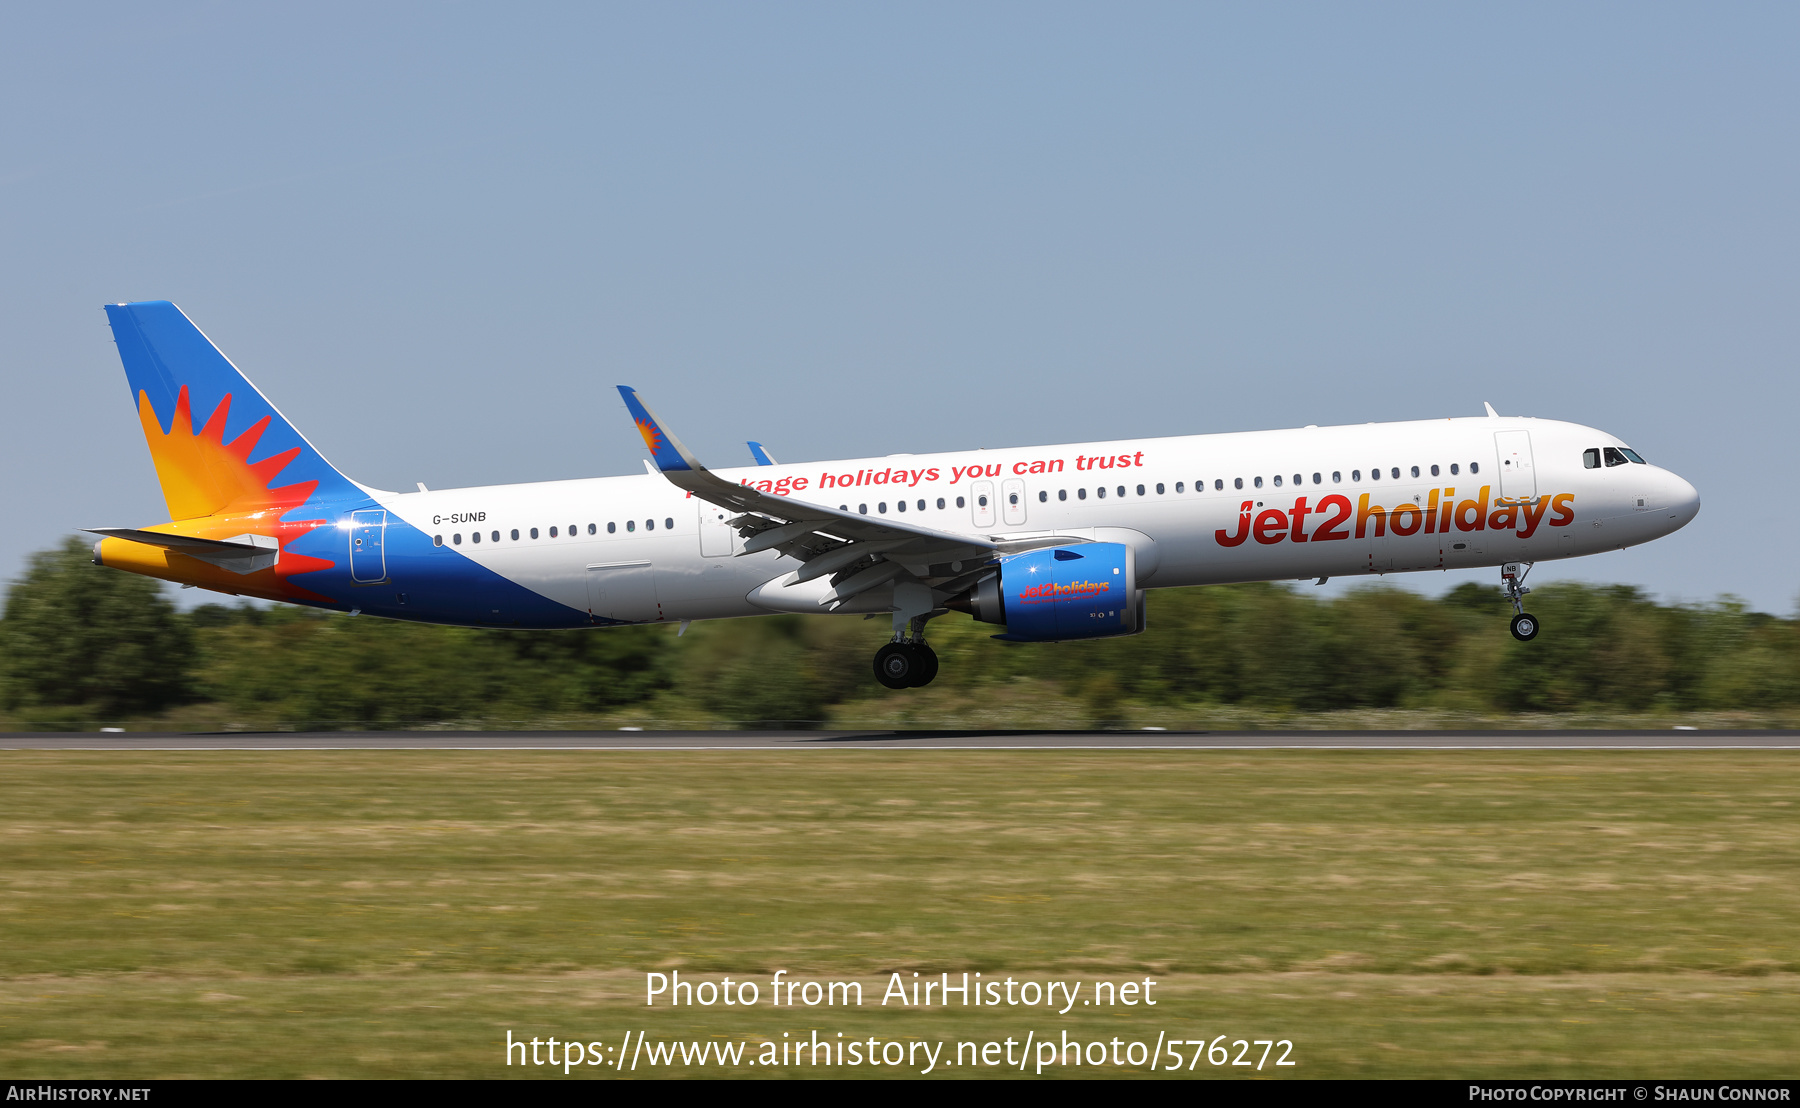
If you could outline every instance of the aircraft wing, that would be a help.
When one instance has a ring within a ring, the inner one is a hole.
[[[729,522],[744,538],[743,555],[773,549],[805,563],[788,584],[796,584],[831,573],[833,588],[826,598],[834,604],[903,576],[943,588],[965,587],[960,579],[974,576],[1001,548],[996,542],[946,532],[886,517],[873,517],[758,491],[712,474],[664,427],[631,387],[617,386],[662,476],[699,499],[743,513]]]

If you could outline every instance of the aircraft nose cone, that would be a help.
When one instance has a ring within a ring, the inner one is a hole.
[[[1664,471],[1669,487],[1666,494],[1667,514],[1676,528],[1684,526],[1696,516],[1700,507],[1700,499],[1697,489],[1689,482],[1680,476]]]

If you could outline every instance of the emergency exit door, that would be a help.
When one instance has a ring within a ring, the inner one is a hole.
[[[996,515],[994,501],[994,487],[992,481],[974,481],[971,487],[971,508],[973,525],[978,528],[989,528],[995,525]]]
[[[1002,514],[1007,526],[1023,526],[1027,519],[1025,481],[1015,478],[1002,481]]]

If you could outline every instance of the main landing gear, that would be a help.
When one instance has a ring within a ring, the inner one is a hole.
[[[1501,567],[1502,593],[1515,609],[1515,615],[1512,619],[1510,627],[1513,637],[1520,641],[1530,641],[1539,634],[1540,625],[1537,617],[1523,612],[1523,597],[1532,590],[1523,586],[1524,580],[1532,567],[1533,563],[1506,563]]]
[[[937,676],[939,665],[935,651],[924,641],[912,642],[891,642],[883,646],[877,653],[874,660],[874,670],[877,680],[888,689],[899,689],[925,686]]]
[[[894,640],[880,648],[874,659],[874,675],[882,685],[891,689],[921,687],[930,683],[938,673],[939,665],[936,653],[923,639],[924,623],[930,615],[910,618]]]

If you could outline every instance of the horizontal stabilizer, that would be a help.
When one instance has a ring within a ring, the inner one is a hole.
[[[280,560],[279,541],[273,536],[243,534],[220,540],[137,529],[117,528],[88,528],[83,530],[103,536],[103,543],[96,546],[97,555],[107,538],[158,547],[172,554],[184,555],[240,575],[245,575],[275,566]]]
[[[216,540],[135,529],[117,528],[82,528],[85,532],[166,548],[177,552],[221,556],[239,555],[249,557],[275,550],[277,544],[275,537],[243,536],[238,540]]]

